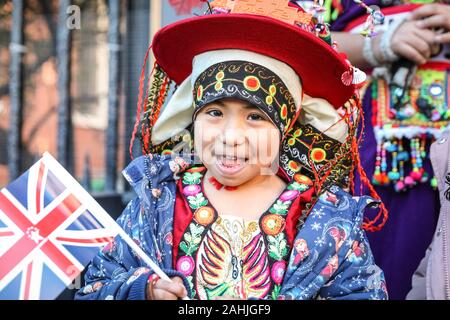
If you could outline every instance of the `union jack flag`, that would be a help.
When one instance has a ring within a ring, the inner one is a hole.
[[[53,157],[47,153],[19,178],[0,191],[0,299],[55,299],[66,287],[70,285],[102,247],[108,244],[123,230]]]

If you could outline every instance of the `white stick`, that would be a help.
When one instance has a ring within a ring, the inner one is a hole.
[[[159,267],[156,263],[151,260],[148,256],[122,229],[119,233],[119,234],[122,238],[130,247],[157,275],[162,279],[171,282],[173,282]],[[187,296],[182,299],[185,300],[190,300]]]

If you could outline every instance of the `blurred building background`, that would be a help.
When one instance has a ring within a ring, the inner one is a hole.
[[[47,151],[57,158],[99,201],[113,198],[123,204],[128,201],[126,184],[120,173],[130,160],[128,147],[134,121],[140,74],[143,60],[152,36],[162,26],[204,11],[204,4],[199,0],[0,0],[0,189],[26,170]],[[116,216],[122,211],[118,203],[110,214]],[[139,149],[136,145],[135,152],[139,156]]]

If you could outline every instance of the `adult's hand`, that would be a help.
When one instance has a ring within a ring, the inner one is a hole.
[[[427,28],[422,28],[417,25],[417,21],[410,19],[412,20],[407,20],[398,27],[391,39],[391,50],[398,55],[408,59],[419,65],[427,62],[432,53],[432,48],[435,43],[435,33]]]
[[[438,3],[430,4],[424,5],[413,11],[411,18],[416,20],[416,26],[422,29],[433,29],[437,30],[442,29],[442,34],[435,34],[434,41],[438,43],[450,43],[450,5]]]

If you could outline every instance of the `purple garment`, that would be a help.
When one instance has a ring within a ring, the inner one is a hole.
[[[426,250],[432,239],[439,212],[439,200],[437,191],[433,190],[429,183],[423,183],[403,193],[396,193],[392,187],[375,187],[389,212],[389,219],[381,231],[367,234],[377,264],[381,267],[385,274],[390,299],[404,299],[411,288],[411,277],[425,254]],[[360,148],[360,153],[362,164],[370,179],[375,169],[376,147],[376,142],[371,121],[372,114],[371,101],[371,91],[369,87],[363,101],[365,121],[365,138]],[[331,31],[341,31],[353,20],[365,14],[365,10],[350,0],[342,0],[343,12],[331,25]],[[380,0],[364,0],[367,5],[377,5],[382,8],[393,4],[382,5]],[[427,157],[424,161],[424,167],[431,177],[432,175],[431,162]],[[368,189],[363,189],[364,194],[368,193]],[[359,190],[359,184],[357,184],[355,190]],[[427,151],[429,155],[429,145]]]
[[[383,229],[377,232],[368,232],[368,237],[376,262],[384,271],[390,299],[404,299],[411,288],[411,279],[432,240],[439,213],[439,196],[437,191],[433,190],[429,183],[422,183],[403,193],[396,193],[392,186],[375,188],[385,205],[389,213],[389,217]],[[372,114],[371,105],[371,96],[368,92],[364,97],[363,104],[365,120],[365,133],[363,142],[360,148],[360,154],[362,165],[366,172],[368,177],[372,177],[375,168],[376,148],[376,142],[371,121]],[[424,161],[424,169],[432,176],[431,160],[427,157]],[[368,190],[363,188],[364,193],[367,194]],[[429,156],[429,146],[427,146],[427,153]],[[355,190],[359,190],[358,183]]]

